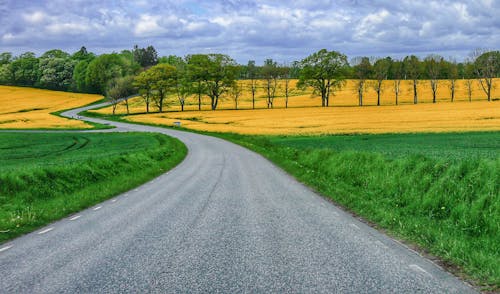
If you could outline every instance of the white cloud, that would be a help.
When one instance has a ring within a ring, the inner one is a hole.
[[[320,48],[339,50],[351,56],[403,54],[426,54],[430,51],[447,56],[451,54],[459,54],[458,58],[466,56],[473,49],[479,46],[498,49],[500,34],[500,1],[488,0],[430,1],[390,0],[320,0],[314,1],[300,0],[284,1],[262,0],[216,0],[204,1],[184,0],[155,2],[140,0],[133,1],[119,0],[109,2],[98,0],[75,1],[59,0],[7,0],[0,3],[0,52],[8,50],[18,53],[29,50],[39,53],[55,47],[70,50],[84,45],[98,53],[128,49],[137,43],[141,46],[154,45],[161,54],[183,54],[211,51],[233,54],[242,63],[248,58],[259,60],[277,57],[290,61],[301,58]]]

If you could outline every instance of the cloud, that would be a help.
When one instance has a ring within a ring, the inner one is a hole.
[[[410,54],[425,55],[435,53],[448,57],[453,56],[460,60],[477,47],[497,49],[500,38],[500,2],[492,0],[462,1],[360,0],[300,0],[282,1],[260,0],[216,0],[205,1],[183,0],[172,1],[116,0],[112,1],[88,0],[42,0],[38,1],[22,0],[0,1],[0,51],[12,51],[17,54],[27,50],[41,53],[54,47],[73,52],[83,45],[98,53],[130,49],[135,43],[141,46],[154,45],[161,55],[218,52],[229,54],[244,64],[249,58],[260,62],[267,58],[274,58],[282,62],[300,59],[321,48],[340,51],[350,56],[381,56],[390,55],[398,57]]]

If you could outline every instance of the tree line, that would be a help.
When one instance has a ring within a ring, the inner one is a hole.
[[[457,79],[466,79],[470,98],[474,81],[478,82],[490,101],[494,79],[500,76],[500,51],[474,51],[468,59],[461,63],[433,54],[421,59],[413,55],[401,59],[364,57],[356,57],[349,63],[346,55],[336,51],[320,50],[301,60],[290,63],[279,63],[272,59],[266,59],[262,65],[257,65],[255,61],[250,60],[246,65],[239,64],[227,54],[193,54],[182,57],[174,55],[159,57],[153,45],[142,49],[136,45],[132,50],[125,50],[119,53],[97,55],[87,51],[85,47],[72,54],[56,49],[48,51],[37,58],[34,53],[28,52],[15,57],[7,51],[0,54],[0,84],[35,87],[56,90],[102,94],[112,101],[115,108],[121,99],[138,93],[144,100],[147,113],[154,107],[162,113],[167,97],[176,96],[182,111],[188,97],[195,96],[200,110],[202,97],[209,97],[212,111],[217,109],[221,95],[229,95],[233,100],[237,110],[239,98],[244,90],[251,92],[253,109],[257,88],[264,88],[268,108],[272,108],[277,92],[278,80],[284,84],[285,107],[288,107],[291,79],[298,79],[297,88],[312,88],[315,94],[321,96],[322,106],[329,106],[330,97],[337,90],[344,86],[346,79],[355,79],[359,105],[363,106],[363,96],[369,87],[376,91],[379,105],[384,81],[390,80],[397,105],[401,80],[412,80],[414,103],[418,103],[419,95],[417,85],[425,80],[431,88],[434,102],[436,102],[438,83],[447,80],[453,102]],[[248,80],[248,89],[242,89],[242,84],[235,82],[241,79]],[[125,103],[128,111],[128,99]]]

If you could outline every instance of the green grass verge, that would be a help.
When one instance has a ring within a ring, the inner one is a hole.
[[[487,290],[496,291],[500,289],[500,204],[500,132],[432,133],[364,135],[311,136],[251,136],[234,134],[197,132],[219,137],[244,146],[263,155],[307,185],[391,235],[417,245],[420,250],[438,257],[448,269]],[[92,113],[86,115],[131,123],[120,116],[109,116]]]
[[[135,133],[108,133],[104,134],[92,133],[0,133],[0,243],[25,233],[30,232],[46,224],[93,205],[113,196],[131,189],[165,172],[181,162],[187,153],[186,146],[176,139],[159,134]]]
[[[306,184],[358,215],[395,236],[415,243],[427,252],[439,257],[448,264],[457,274],[464,273],[479,285],[491,290],[500,288],[500,157],[500,131],[477,133],[409,134],[305,137],[274,137],[244,136],[232,134],[216,134],[218,136],[240,144],[262,154]]]

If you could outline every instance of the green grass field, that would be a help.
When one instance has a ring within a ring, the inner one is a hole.
[[[159,134],[133,133],[110,133],[106,134],[88,133],[0,133],[0,242],[4,241],[31,231],[50,222],[95,204],[115,195],[128,190],[151,179],[178,164],[185,156],[187,152],[186,147],[178,140]]]
[[[420,248],[441,258],[459,273],[463,273],[488,289],[499,289],[500,285],[500,155],[500,131],[479,133],[409,134],[303,137],[258,137],[223,134],[219,136],[241,144],[263,154],[303,182],[360,216],[398,237],[418,244]]]

